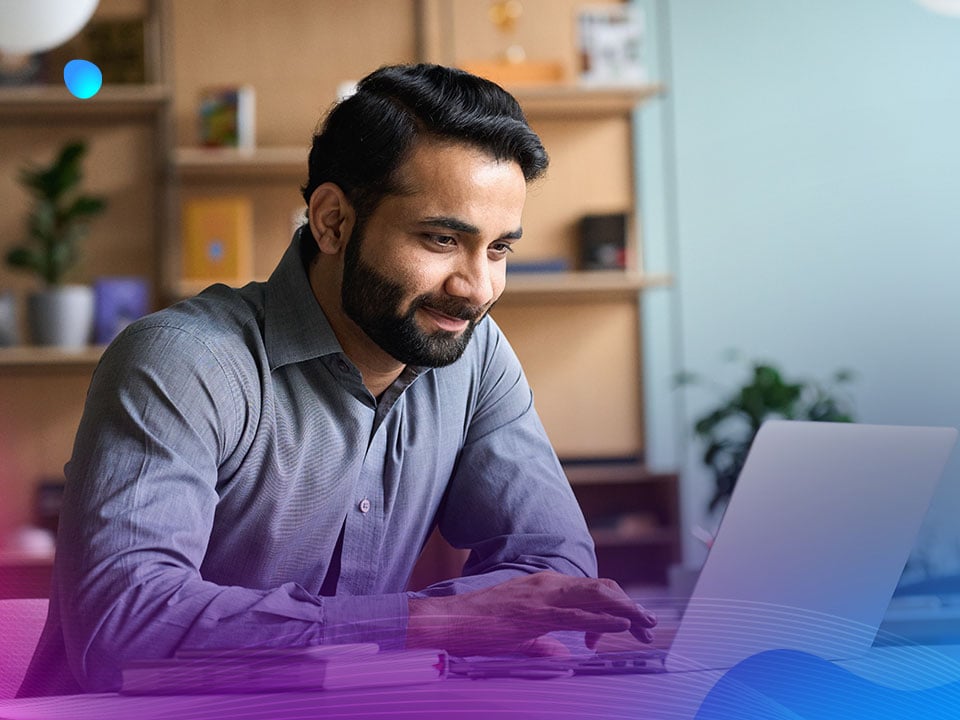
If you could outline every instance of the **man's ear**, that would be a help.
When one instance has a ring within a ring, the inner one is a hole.
[[[311,196],[307,213],[311,232],[319,248],[321,253],[336,255],[342,250],[351,233],[355,219],[355,213],[351,203],[338,185],[328,182],[320,185],[314,190]]]

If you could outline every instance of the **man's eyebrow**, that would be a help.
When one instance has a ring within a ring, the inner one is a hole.
[[[476,235],[480,235],[480,229],[476,226],[454,217],[446,216],[425,217],[422,221],[423,224],[441,227],[467,234]],[[521,238],[523,231],[521,226],[516,229],[503,234],[500,239],[511,239],[516,240]]]

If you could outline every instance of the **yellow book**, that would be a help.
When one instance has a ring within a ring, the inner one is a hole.
[[[253,230],[251,201],[245,197],[218,197],[214,198],[192,198],[184,201],[182,217],[183,261],[183,277],[188,280],[233,283],[244,283],[252,277],[252,240]]]

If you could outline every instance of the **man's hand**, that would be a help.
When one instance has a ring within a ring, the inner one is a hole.
[[[513,654],[544,656],[570,654],[565,645],[545,634],[554,631],[577,631],[586,633],[586,645],[593,649],[602,634],[628,631],[643,643],[652,641],[651,629],[656,623],[655,617],[632,601],[614,581],[606,579],[576,578],[548,571],[513,579],[485,589],[454,596],[410,599],[407,648],[440,648],[459,656]]]

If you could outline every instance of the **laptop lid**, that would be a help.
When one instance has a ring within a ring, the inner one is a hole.
[[[770,420],[759,430],[667,657],[669,671],[728,668],[757,653],[777,649],[801,650],[828,659],[853,658],[869,649],[909,555],[958,433],[954,428],[905,427]]]

